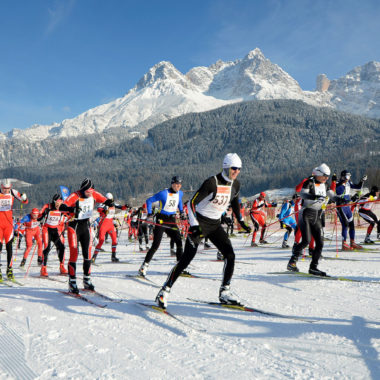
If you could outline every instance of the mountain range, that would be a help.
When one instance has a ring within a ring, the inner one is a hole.
[[[202,112],[218,108],[225,105],[243,101],[256,100],[287,99],[300,100],[312,106],[325,107],[373,118],[380,118],[380,63],[373,61],[357,67],[342,77],[331,81],[323,74],[318,76],[316,91],[303,91],[296,80],[278,66],[265,57],[257,47],[243,58],[228,62],[219,61],[208,67],[203,66],[195,67],[185,74],[176,69],[170,62],[162,61],[151,68],[126,95],[111,102],[91,109],[72,119],[68,119],[49,125],[36,125],[24,130],[15,129],[5,134],[0,133],[0,141],[31,141],[36,142],[54,138],[67,138],[105,132],[117,127],[127,136],[131,138],[137,135],[145,136],[150,128],[164,121],[192,112]],[[8,158],[3,155],[3,160]]]

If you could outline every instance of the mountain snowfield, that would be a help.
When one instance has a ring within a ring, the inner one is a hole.
[[[303,91],[296,80],[264,56],[260,49],[256,48],[241,59],[230,62],[219,61],[208,67],[195,67],[184,75],[169,62],[163,61],[151,68],[125,96],[87,111],[72,119],[68,119],[49,125],[35,125],[25,130],[14,129],[6,134],[0,134],[0,139],[26,139],[32,141],[61,137],[69,137],[102,132],[110,128],[124,127],[131,137],[140,134],[144,135],[148,129],[161,122],[192,112],[203,112],[236,102],[248,100],[289,99],[301,100],[313,106],[324,106],[369,117],[380,118],[380,62],[371,62],[356,68],[340,79],[330,81],[324,76],[318,77],[318,91]]]
[[[110,261],[110,245],[106,243],[96,262],[100,265],[92,267],[92,279],[98,291],[123,302],[108,301],[94,295],[85,296],[108,307],[101,308],[60,293],[67,288],[67,279],[58,275],[58,261],[54,251],[49,255],[48,272],[53,281],[33,277],[39,274],[36,257],[29,257],[27,264],[32,263],[27,276],[18,267],[21,257],[19,249],[14,264],[16,279],[25,286],[0,287],[0,333],[0,379],[8,379],[219,379],[223,378],[260,379],[380,379],[379,267],[380,263],[380,244],[373,246],[374,252],[337,252],[334,226],[328,223],[325,231],[326,241],[320,268],[332,275],[342,276],[363,282],[350,282],[272,274],[270,272],[284,271],[291,251],[280,248],[284,231],[278,230],[277,223],[268,230],[268,245],[255,248],[250,247],[250,239],[244,236],[232,238],[237,260],[232,285],[233,290],[251,307],[288,316],[302,317],[306,320],[286,318],[226,309],[192,301],[188,298],[216,301],[223,267],[223,262],[216,262],[216,249],[204,250],[202,244],[189,269],[194,274],[205,278],[179,278],[170,294],[168,310],[187,325],[137,303],[152,303],[159,289],[146,282],[125,277],[136,274],[145,254],[139,253],[136,243],[128,243],[126,230],[121,233],[117,254],[124,263],[115,264]],[[149,268],[148,277],[161,286],[175,261],[169,254],[169,240],[165,237]],[[310,263],[308,258],[299,261],[299,268],[306,272]],[[363,241],[365,227],[357,228],[357,241]],[[78,279],[81,284],[82,260],[81,254],[78,261]]]

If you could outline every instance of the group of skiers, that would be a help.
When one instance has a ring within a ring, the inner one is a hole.
[[[158,307],[166,308],[170,292],[178,277],[184,273],[196,254],[201,241],[206,238],[217,247],[220,257],[224,260],[223,277],[219,293],[219,302],[229,304],[240,304],[240,300],[230,289],[235,263],[235,254],[228,232],[221,226],[224,220],[230,228],[235,218],[243,231],[251,234],[251,228],[245,221],[239,201],[240,184],[237,178],[242,168],[242,161],[236,153],[228,153],[224,158],[221,172],[205,180],[186,205],[183,204],[182,179],[178,176],[172,177],[170,186],[148,198],[142,207],[129,213],[130,232],[133,227],[137,233],[140,251],[143,251],[143,238],[147,252],[138,272],[138,276],[146,276],[150,262],[160,245],[164,232],[170,237],[177,261],[156,297]],[[85,178],[78,189],[65,199],[59,194],[54,195],[51,202],[44,205],[40,210],[36,208],[17,222],[19,237],[22,233],[21,225],[25,227],[26,248],[20,267],[24,266],[34,239],[38,247],[38,260],[41,265],[41,276],[47,276],[47,261],[52,242],[56,246],[60,263],[60,274],[69,274],[69,292],[79,294],[76,279],[76,267],[79,243],[83,256],[83,285],[86,290],[94,290],[90,275],[92,264],[101,250],[107,234],[112,238],[112,262],[119,262],[116,256],[117,236],[114,221],[116,209],[126,210],[131,208],[127,205],[116,204],[111,193],[104,195],[94,189],[91,179]],[[336,203],[337,213],[342,226],[342,249],[347,250],[361,248],[355,241],[355,232],[351,207],[348,203],[353,200],[359,204],[359,214],[369,225],[365,242],[371,242],[370,235],[376,224],[378,240],[380,237],[380,223],[377,217],[371,210],[371,202],[378,199],[378,188],[374,185],[368,194],[351,196],[351,189],[362,190],[366,175],[355,186],[351,181],[351,175],[346,170],[342,172],[339,181],[334,174],[331,184],[327,184],[331,172],[325,163],[312,170],[312,175],[300,182],[292,199],[284,202],[278,215],[281,227],[286,229],[282,246],[289,249],[288,238],[293,230],[295,234],[295,241],[287,267],[288,271],[298,271],[297,260],[308,245],[312,259],[308,273],[319,276],[327,276],[318,266],[323,247],[323,237],[324,215],[327,204]],[[14,199],[27,204],[27,196],[13,189],[9,181],[4,181],[1,186],[0,201],[0,251],[4,240],[7,252],[7,278],[14,278],[12,267],[13,216],[12,212]],[[265,236],[267,215],[265,209],[278,206],[276,202],[268,203],[262,191],[252,205],[249,213],[253,226],[251,246],[257,246],[256,236],[261,226],[259,243],[266,244]],[[92,242],[90,221],[97,203],[100,216],[98,228],[98,242],[91,257]],[[179,211],[179,218],[187,221],[188,227],[186,240],[183,248],[181,231],[176,218]],[[66,270],[64,263],[64,233],[66,229],[70,255]],[[153,225],[153,241],[149,248],[148,228]],[[153,205],[159,203],[155,215],[153,211]],[[39,231],[42,220],[42,236]],[[349,231],[350,243],[346,242]]]

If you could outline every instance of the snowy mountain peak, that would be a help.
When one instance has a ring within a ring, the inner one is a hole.
[[[25,130],[14,130],[5,134],[0,134],[0,140],[12,139],[17,140],[39,141],[54,137],[71,137],[102,132],[110,128],[123,127],[130,135],[145,134],[148,129],[161,122],[191,112],[202,112],[243,100],[288,99],[300,100],[315,106],[328,106],[344,111],[372,117],[380,117],[380,63],[373,61],[355,68],[342,78],[330,81],[323,74],[317,78],[317,91],[311,92],[302,91],[297,81],[277,65],[266,58],[259,48],[255,48],[242,59],[227,62],[220,60],[209,66],[194,67],[184,74],[177,70],[171,62],[162,61],[153,66],[126,95],[111,102],[86,111],[75,118],[48,125],[35,125]]]
[[[135,89],[139,90],[145,87],[151,86],[158,81],[167,80],[171,80],[180,82],[186,82],[186,80],[181,72],[177,70],[171,62],[166,61],[162,61],[152,67],[140,80],[137,84]]]
[[[262,52],[259,48],[255,48],[255,49],[249,52],[244,58],[244,60],[261,59],[265,59],[265,57]]]

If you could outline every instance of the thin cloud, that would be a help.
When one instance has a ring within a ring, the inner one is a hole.
[[[72,10],[75,4],[76,0],[69,0],[67,1],[55,1],[52,8],[48,8],[48,17],[49,15],[48,24],[46,30],[46,35],[53,33],[60,24],[68,17]]]

